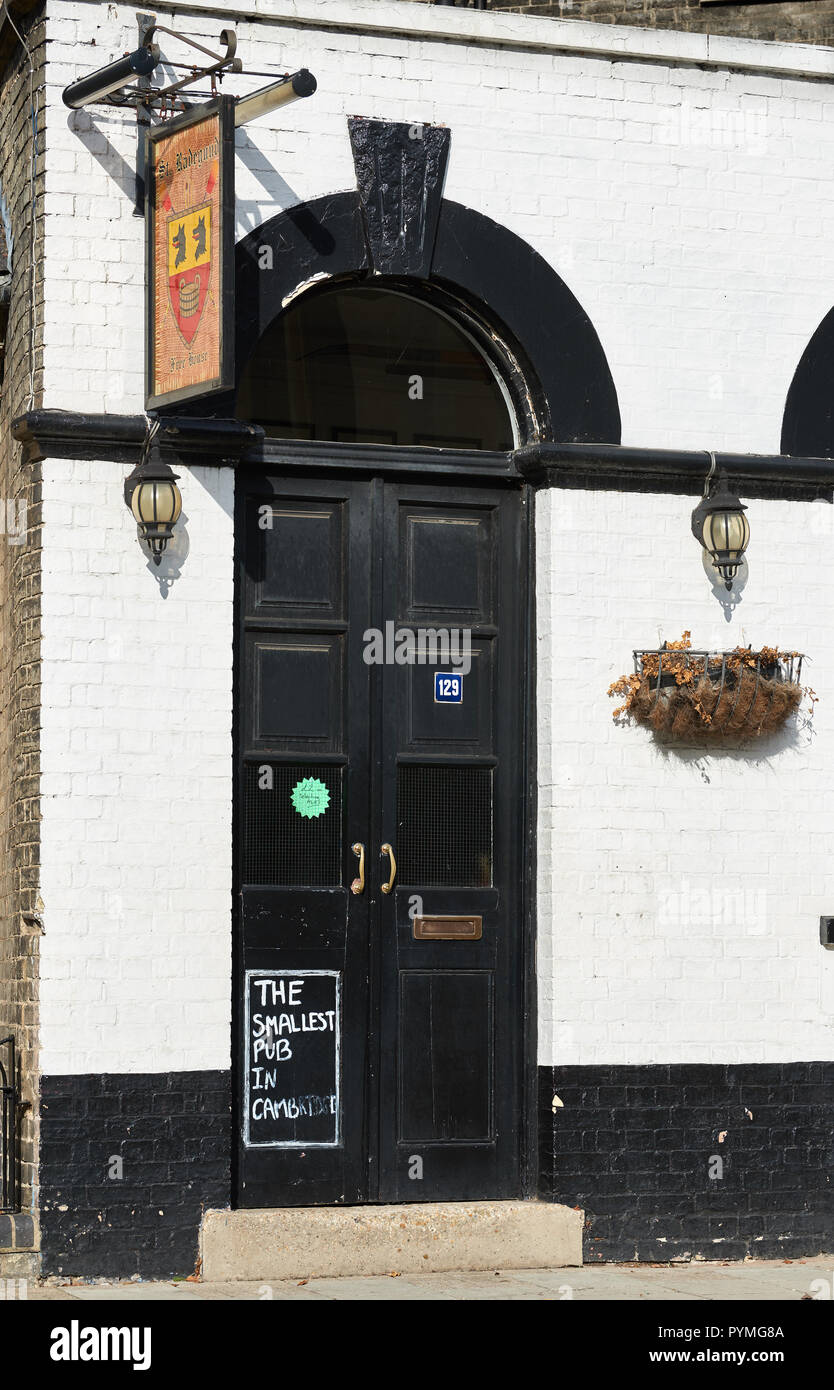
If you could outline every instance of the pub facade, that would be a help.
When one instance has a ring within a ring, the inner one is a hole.
[[[663,1259],[813,1256],[830,1248],[834,969],[832,614],[834,202],[834,70],[829,50],[385,0],[271,0],[227,12],[212,0],[149,14],[96,0],[51,0],[46,8],[11,4],[4,29],[0,201],[8,264],[1,451],[4,494],[1,791],[3,838],[0,1034],[13,1040],[8,1179],[0,1235],[5,1265],[63,1277],[171,1277],[199,1269],[205,1225],[215,1213],[523,1201],[583,1211],[581,1259]],[[140,68],[104,97],[106,67],[138,52]],[[286,77],[296,101],[256,95]],[[196,65],[201,80],[155,102]]]

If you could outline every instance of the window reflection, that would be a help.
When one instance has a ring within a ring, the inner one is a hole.
[[[238,417],[262,425],[268,436],[311,440],[504,451],[514,447],[508,403],[493,369],[466,335],[441,312],[403,293],[354,286],[308,294],[281,316],[266,330],[244,373],[238,397]]]

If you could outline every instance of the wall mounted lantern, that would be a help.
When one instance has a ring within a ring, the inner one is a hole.
[[[136,187],[135,213],[140,216],[144,212],[146,136],[153,115],[160,121],[193,109],[185,98],[208,98],[213,101],[219,96],[218,86],[227,75],[241,75],[244,71],[242,60],[236,55],[237,39],[234,29],[225,29],[220,32],[221,54],[211,50],[189,35],[155,23],[148,26],[149,15],[139,15],[137,19],[141,43],[138,49],[70,84],[63,91],[63,103],[74,110],[97,104],[135,109],[137,124]],[[234,100],[234,125],[239,127],[293,101],[310,96],[318,89],[315,77],[306,68],[280,75],[267,86]],[[202,59],[175,63],[162,53],[154,37],[166,34],[202,55]],[[183,70],[186,74],[157,88],[151,85],[151,76],[161,64],[174,74]],[[193,91],[194,84],[208,81],[209,91]],[[251,76],[271,76],[267,73],[252,73]]]
[[[249,96],[237,98],[235,106],[234,126],[239,127],[286,104],[314,94],[317,88],[316,78],[306,69],[301,69],[295,73],[287,75],[275,82],[254,92]]]
[[[148,433],[140,462],[125,481],[124,492],[125,502],[137,522],[141,538],[149,548],[154,564],[158,566],[182,509],[182,499],[177,483],[178,476],[162,458],[155,440],[159,427],[155,421]]]
[[[142,44],[137,50],[70,84],[63,91],[63,102],[72,109],[103,103],[141,108],[147,111],[154,110],[160,115],[173,114],[176,107],[186,108],[180,94],[188,87],[203,80],[210,81],[211,92],[196,95],[217,96],[217,84],[228,74],[240,74],[244,71],[242,61],[236,55],[237,39],[234,29],[221,30],[220,41],[225,51],[219,55],[199,43],[192,37],[161,25],[155,25],[140,29]],[[317,89],[316,79],[306,68],[284,74],[269,85],[236,100],[235,123],[238,127],[285,104],[312,95]],[[171,64],[163,60],[159,46],[153,41],[156,34],[167,34],[211,59],[210,63]],[[187,75],[158,89],[150,86],[149,77],[163,61],[175,69],[185,67]],[[131,85],[141,79],[147,79],[135,90]]]
[[[237,38],[233,30],[221,30],[220,40],[226,51],[222,54],[214,53],[188,35],[180,34],[160,24],[145,28],[140,24],[141,46],[135,51],[67,86],[62,93],[64,104],[73,109],[104,102],[114,105],[150,108],[157,106],[172,109],[181,90],[203,79],[210,80],[214,96],[216,84],[225,74],[242,72],[242,62],[236,55]],[[166,33],[212,60],[209,64],[188,64],[186,76],[160,89],[151,88],[148,81],[137,90],[129,85],[140,79],[147,79],[163,61],[160,49],[153,40],[156,33]]]
[[[729,488],[726,475],[722,473],[715,488],[707,493],[692,514],[692,531],[698,541],[710,555],[714,566],[722,577],[727,591],[731,590],[750,538],[750,526],[745,514],[746,508]]]
[[[64,104],[71,109],[80,109],[87,105],[102,102],[141,78],[148,77],[161,62],[160,48],[155,44],[147,43],[135,51],[67,86],[62,93]]]

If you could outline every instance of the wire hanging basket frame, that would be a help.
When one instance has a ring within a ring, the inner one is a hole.
[[[744,740],[774,733],[798,708],[803,694],[801,678],[804,655],[799,653],[721,651],[663,646],[653,650],[634,650],[634,674],[641,679],[628,712],[640,723],[652,727],[655,732],[681,736],[734,736]]]

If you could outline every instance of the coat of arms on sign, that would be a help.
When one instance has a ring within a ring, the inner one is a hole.
[[[212,240],[211,236],[212,210],[210,202],[181,212],[174,211],[167,219],[168,275],[169,298],[173,315],[179,331],[188,346],[192,343],[200,322],[208,293],[211,274],[211,260]],[[214,175],[210,175],[207,194],[211,194]]]

